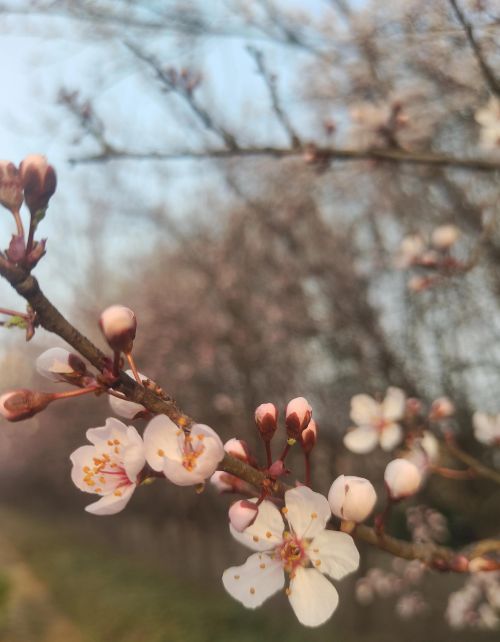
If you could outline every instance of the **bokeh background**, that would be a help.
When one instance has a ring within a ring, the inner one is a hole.
[[[101,309],[118,301],[134,309],[140,322],[135,354],[140,370],[161,384],[189,414],[214,427],[224,439],[236,435],[258,448],[252,413],[259,403],[271,401],[282,407],[292,397],[303,394],[312,404],[322,437],[314,456],[314,486],[324,493],[339,473],[362,474],[380,486],[387,455],[351,456],[342,445],[353,393],[381,394],[391,384],[428,403],[444,393],[457,405],[456,429],[464,447],[494,467],[493,455],[474,441],[470,422],[474,410],[500,411],[500,234],[498,228],[498,172],[366,160],[321,162],[313,147],[401,150],[500,160],[500,150],[484,144],[475,115],[496,92],[484,75],[452,3],[444,0],[164,0],[16,0],[0,2],[0,156],[18,163],[28,153],[44,153],[58,171],[59,187],[40,230],[48,239],[48,254],[35,270],[47,295],[91,338],[103,346],[96,323]],[[415,589],[426,607],[409,614],[399,606],[392,558],[364,548],[359,576],[376,567],[392,573],[393,589],[386,585],[369,605],[355,600],[355,577],[342,581],[340,608],[329,623],[315,632],[300,628],[282,595],[255,612],[246,611],[225,594],[219,578],[225,567],[245,560],[245,551],[229,538],[225,511],[230,500],[207,489],[203,494],[157,482],[138,491],[123,514],[106,519],[84,513],[88,498],[71,485],[69,454],[83,442],[87,427],[102,425],[110,412],[105,398],[60,403],[30,421],[9,425],[0,419],[0,639],[4,642],[184,642],[269,639],[278,635],[291,641],[494,640],[499,631],[451,629],[444,615],[450,593],[462,587],[465,578],[429,573]],[[446,518],[445,541],[453,547],[499,533],[499,491],[492,483],[431,480],[414,504],[432,507]],[[394,259],[403,236],[452,223],[463,231],[454,253],[470,267],[419,293],[408,290],[408,272],[397,268]],[[35,356],[59,342],[40,329],[28,346],[14,331],[2,330],[0,381],[3,389],[17,386],[51,389],[34,371]],[[490,69],[500,69],[500,8],[496,1],[460,0],[459,9],[471,25]],[[393,514],[392,532],[409,538],[403,507]],[[1,247],[6,247],[13,223],[6,210],[0,216]],[[18,307],[22,304],[2,281],[0,295],[3,307]],[[271,149],[288,150],[279,159]]]

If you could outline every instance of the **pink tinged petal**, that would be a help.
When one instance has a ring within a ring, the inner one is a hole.
[[[398,421],[404,416],[406,399],[406,395],[403,390],[395,387],[389,387],[382,405],[383,418],[387,421]]]
[[[88,429],[86,433],[87,438],[93,445],[101,447],[104,443],[106,446],[108,440],[118,439],[121,441],[125,442],[127,430],[128,427],[116,418],[108,418],[105,423],[105,426]]]
[[[158,415],[149,422],[144,432],[143,438],[144,442],[146,460],[153,470],[158,472],[163,470],[164,466],[165,457],[175,461],[180,462],[182,458],[179,446],[179,428],[174,422],[164,415]]]
[[[135,483],[130,485],[121,487],[117,489],[113,492],[102,497],[97,501],[85,507],[85,510],[90,513],[97,515],[113,515],[123,510],[128,503],[136,487]]]
[[[230,524],[230,531],[233,537],[238,541],[249,548],[256,551],[264,551],[273,549],[278,545],[282,543],[282,536],[284,528],[284,523],[280,512],[274,504],[266,500],[259,505],[259,512],[253,524],[247,528],[241,533],[237,532]],[[257,502],[257,497],[248,501]]]
[[[299,622],[305,626],[315,627],[321,625],[329,619],[337,607],[339,598],[336,590],[333,586],[321,573],[314,569],[305,569],[299,567],[290,583],[289,601]]]
[[[381,405],[370,396],[365,394],[357,394],[351,400],[351,406],[350,417],[357,425],[372,425],[380,420],[382,413]]]
[[[71,478],[73,482],[82,492],[95,493],[95,489],[83,481],[86,474],[82,468],[87,467],[90,469],[94,466],[93,458],[95,455],[95,446],[87,445],[77,448],[70,456],[70,460],[73,465],[71,472]]]
[[[400,425],[395,423],[393,423],[384,427],[380,435],[380,444],[381,448],[385,451],[390,451],[400,444],[403,438],[403,432]]]
[[[330,576],[332,579],[339,580],[350,573],[356,571],[359,565],[360,556],[352,537],[346,533],[327,530],[325,530],[312,540],[308,549],[308,555],[317,570]]]
[[[261,606],[263,602],[284,587],[285,575],[281,563],[273,559],[267,554],[257,553],[250,556],[243,565],[229,568],[223,573],[222,580],[224,587],[229,594],[248,608],[252,609]]]
[[[331,516],[331,510],[327,499],[322,495],[313,491],[309,487],[302,486],[285,492],[286,518],[297,537],[313,538],[323,530]]]
[[[372,451],[376,446],[378,442],[378,434],[376,429],[370,426],[362,426],[364,427],[355,428],[346,433],[343,440],[347,449],[356,454],[365,454]]]
[[[123,463],[125,471],[130,481],[135,482],[137,481],[137,477],[141,470],[143,469],[146,462],[144,449],[144,445],[142,439],[137,431],[134,427],[129,426],[127,432],[127,445],[123,453]]]

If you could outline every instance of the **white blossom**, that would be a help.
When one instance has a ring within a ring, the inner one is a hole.
[[[144,440],[146,456],[149,465],[156,471],[162,471],[169,480],[178,485],[182,486],[198,484],[203,482],[211,476],[224,456],[224,447],[219,437],[214,430],[204,424],[194,424],[188,435],[165,415],[158,415],[150,421],[144,433]]]
[[[145,464],[144,445],[140,436],[134,427],[125,425],[115,418],[107,418],[105,426],[89,429],[86,434],[87,438],[92,444],[80,447],[71,454],[70,459],[73,465],[71,473],[72,481],[82,491],[99,495],[99,500],[87,506],[85,510],[96,515],[108,515],[116,513],[124,509],[138,484],[138,476]]]
[[[225,589],[246,607],[254,609],[285,586],[285,579],[290,578],[286,593],[297,618],[305,626],[319,626],[331,617],[338,604],[338,593],[325,576],[338,580],[357,569],[359,562],[359,554],[350,535],[340,532],[326,530],[326,525],[332,515],[326,498],[306,487],[302,486],[285,492],[285,507],[282,512],[286,522],[274,504],[266,500],[259,505],[259,512],[253,524],[240,533],[230,526],[231,533],[237,540],[255,552],[243,565],[229,568],[224,573],[222,579]]]
[[[500,445],[500,414],[490,415],[480,412],[475,412],[473,416],[474,437],[480,442],[486,445]]]
[[[379,443],[384,451],[392,451],[403,440],[403,431],[398,421],[403,418],[405,410],[405,394],[400,388],[389,387],[384,400],[381,404],[368,395],[364,394],[355,395],[351,400],[351,410],[350,417],[358,426],[351,429],[344,437],[344,445],[353,452],[360,454],[371,452]]]
[[[500,100],[495,97],[491,97],[486,106],[485,106],[475,112],[475,121],[481,126],[480,137],[480,144],[485,149],[491,150],[500,148]]]

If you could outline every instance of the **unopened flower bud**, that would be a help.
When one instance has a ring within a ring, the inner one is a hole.
[[[99,323],[102,331],[110,347],[116,352],[123,352],[128,355],[132,349],[137,327],[137,323],[135,315],[133,311],[126,307],[121,305],[112,305],[104,310],[100,317]]]
[[[447,397],[441,397],[432,402],[429,418],[434,421],[448,418],[454,415],[455,411],[455,407],[452,401]]]
[[[390,462],[387,466],[384,473],[384,479],[390,495],[391,499],[396,500],[402,499],[410,496],[414,494],[419,490],[422,480],[421,474],[417,466],[413,463],[406,459],[399,458]]]
[[[286,419],[285,419],[288,438],[297,440],[301,437],[302,432],[308,425],[311,419],[312,413],[312,408],[306,399],[302,397],[297,397],[289,402],[286,408]]]
[[[18,170],[12,162],[8,161],[0,161],[0,204],[12,212],[18,212],[23,202],[23,193],[20,175]]]
[[[407,398],[405,404],[405,413],[408,418],[417,416],[421,413],[422,409],[422,403],[419,399],[415,398]]]
[[[255,411],[255,421],[259,431],[264,441],[270,441],[272,438],[277,428],[278,411],[275,405],[271,403],[266,403],[259,405]]]
[[[53,395],[49,393],[36,392],[28,389],[19,389],[7,392],[0,396],[0,414],[9,421],[14,422],[20,421],[31,417],[45,409],[53,399]]]
[[[285,467],[284,462],[280,459],[279,459],[272,463],[268,470],[269,477],[277,478],[283,475],[288,472]]]
[[[458,240],[461,234],[459,229],[454,225],[443,225],[435,228],[431,236],[431,241],[433,246],[440,250],[446,250],[453,246]]]
[[[249,450],[248,444],[244,441],[236,438],[232,438],[224,444],[224,449],[227,453],[240,460],[248,463],[252,459]]]
[[[252,495],[255,489],[250,484],[231,474],[221,471],[216,471],[210,478],[210,482],[219,493],[236,493]]]
[[[76,384],[87,374],[87,369],[85,364],[79,356],[64,349],[65,348],[55,347],[46,351],[39,356],[36,361],[36,370],[43,376],[55,382],[64,382]]]
[[[41,155],[28,155],[22,162],[20,166],[20,174],[22,185],[24,189],[24,198],[32,216],[46,209],[50,199],[55,192],[57,183],[56,174],[54,168],[48,164],[47,159]]]
[[[359,523],[365,520],[371,513],[375,505],[377,497],[375,490],[370,481],[361,477],[340,475],[333,483],[328,494],[328,499],[333,514],[342,519]]]
[[[309,454],[312,450],[316,444],[317,440],[318,431],[316,422],[312,418],[307,427],[303,431],[301,435],[301,443],[302,449],[304,453]]]
[[[237,532],[243,532],[248,527],[252,525],[257,517],[258,513],[258,508],[256,504],[247,500],[239,500],[230,506],[228,514],[230,523]]]

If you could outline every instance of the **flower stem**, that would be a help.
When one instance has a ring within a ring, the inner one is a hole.
[[[310,453],[304,453],[305,469],[305,485],[309,487],[311,487],[311,470]]]
[[[96,385],[76,390],[72,390],[59,393],[53,393],[53,400],[58,400],[62,399],[71,398],[84,395],[89,394],[101,389],[101,386],[97,385]]]
[[[10,309],[4,308],[0,308],[0,314],[2,314],[12,316],[17,316],[24,319],[28,319],[28,315],[25,313],[15,311]]]
[[[270,467],[272,463],[272,459],[271,444],[269,440],[265,440],[265,445],[267,460],[267,465],[268,469]]]
[[[126,353],[126,358],[130,366],[133,373],[135,379],[139,385],[143,386],[143,384],[139,374],[134,360],[131,353]]]
[[[19,210],[16,210],[12,212],[14,216],[16,224],[17,230],[17,235],[22,237],[23,235],[24,237],[24,230]]]

